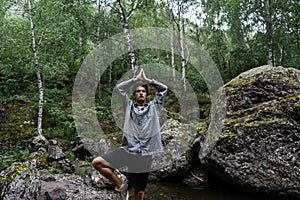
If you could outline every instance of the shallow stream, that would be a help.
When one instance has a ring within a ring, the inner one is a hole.
[[[244,192],[240,192],[237,190],[229,189],[224,187],[223,189],[219,186],[211,186],[207,185],[201,186],[194,188],[189,187],[179,183],[165,182],[160,182],[158,183],[149,183],[146,190],[145,195],[145,200],[271,200],[271,198],[264,197],[251,195]]]

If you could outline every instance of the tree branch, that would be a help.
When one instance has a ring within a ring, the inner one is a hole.
[[[138,0],[134,0],[136,1],[132,4],[132,7],[126,19],[128,21],[131,17],[135,11],[137,7],[138,3]]]
[[[193,172],[191,172],[191,175],[196,179],[202,182],[206,182],[206,180],[193,174]]]
[[[121,0],[117,0],[119,7],[118,5],[120,16],[121,16],[121,20],[125,23],[127,20],[126,18],[124,9],[121,3]]]

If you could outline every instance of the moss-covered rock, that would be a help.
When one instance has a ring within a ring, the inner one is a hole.
[[[300,165],[299,160],[300,132],[300,71],[295,69],[279,67],[262,66],[243,73],[231,81],[224,85],[223,89],[226,94],[226,116],[224,120],[224,126],[216,144],[205,158],[203,162],[208,169],[219,178],[249,191],[259,191],[270,195],[294,197],[300,198]]]
[[[36,168],[37,160],[33,159],[22,163],[15,163],[10,167],[0,173],[0,199],[6,200],[17,199],[31,199],[35,200],[39,199],[41,184],[39,178],[39,170]]]
[[[32,153],[26,158],[24,162],[14,163],[9,167],[0,173],[0,199],[10,200],[11,199],[39,199],[40,193],[41,184],[39,178],[39,170],[44,168],[48,166],[48,155],[47,151],[48,147],[48,141],[42,136],[38,136],[32,141],[37,141],[31,146],[43,147],[41,148],[31,148],[37,151],[32,151]],[[37,145],[38,141],[42,144]]]
[[[1,142],[14,144],[16,141],[25,140],[31,138],[33,134],[35,127],[35,120],[37,117],[37,104],[29,101],[14,100],[0,105],[1,110],[0,119],[0,140]]]

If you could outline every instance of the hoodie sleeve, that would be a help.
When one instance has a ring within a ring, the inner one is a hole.
[[[122,83],[117,84],[117,86],[116,86],[120,100],[120,101],[122,104],[124,109],[126,109],[126,106],[129,105],[130,100],[131,101],[127,94],[128,89],[134,84],[134,80],[133,79],[129,79],[129,80],[121,82]]]
[[[154,101],[154,104],[163,105],[165,98],[165,97],[167,93],[168,87],[162,83],[157,81],[153,79],[151,83],[150,84],[157,90],[156,95],[153,101]]]

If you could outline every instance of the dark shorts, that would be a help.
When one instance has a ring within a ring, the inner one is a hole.
[[[121,171],[128,172],[129,188],[130,189],[132,188],[137,190],[144,191],[147,185],[149,173],[151,169],[152,160],[152,156],[150,155],[143,156],[140,154],[132,154],[128,152],[121,148],[118,148],[114,150],[103,155],[102,156],[103,159],[107,161],[110,165],[108,166],[113,169],[117,169]]]
[[[144,191],[146,187],[148,182],[149,172],[144,172],[146,173],[128,173],[128,179],[129,181],[128,186],[129,190],[132,189],[134,189],[140,191]]]

